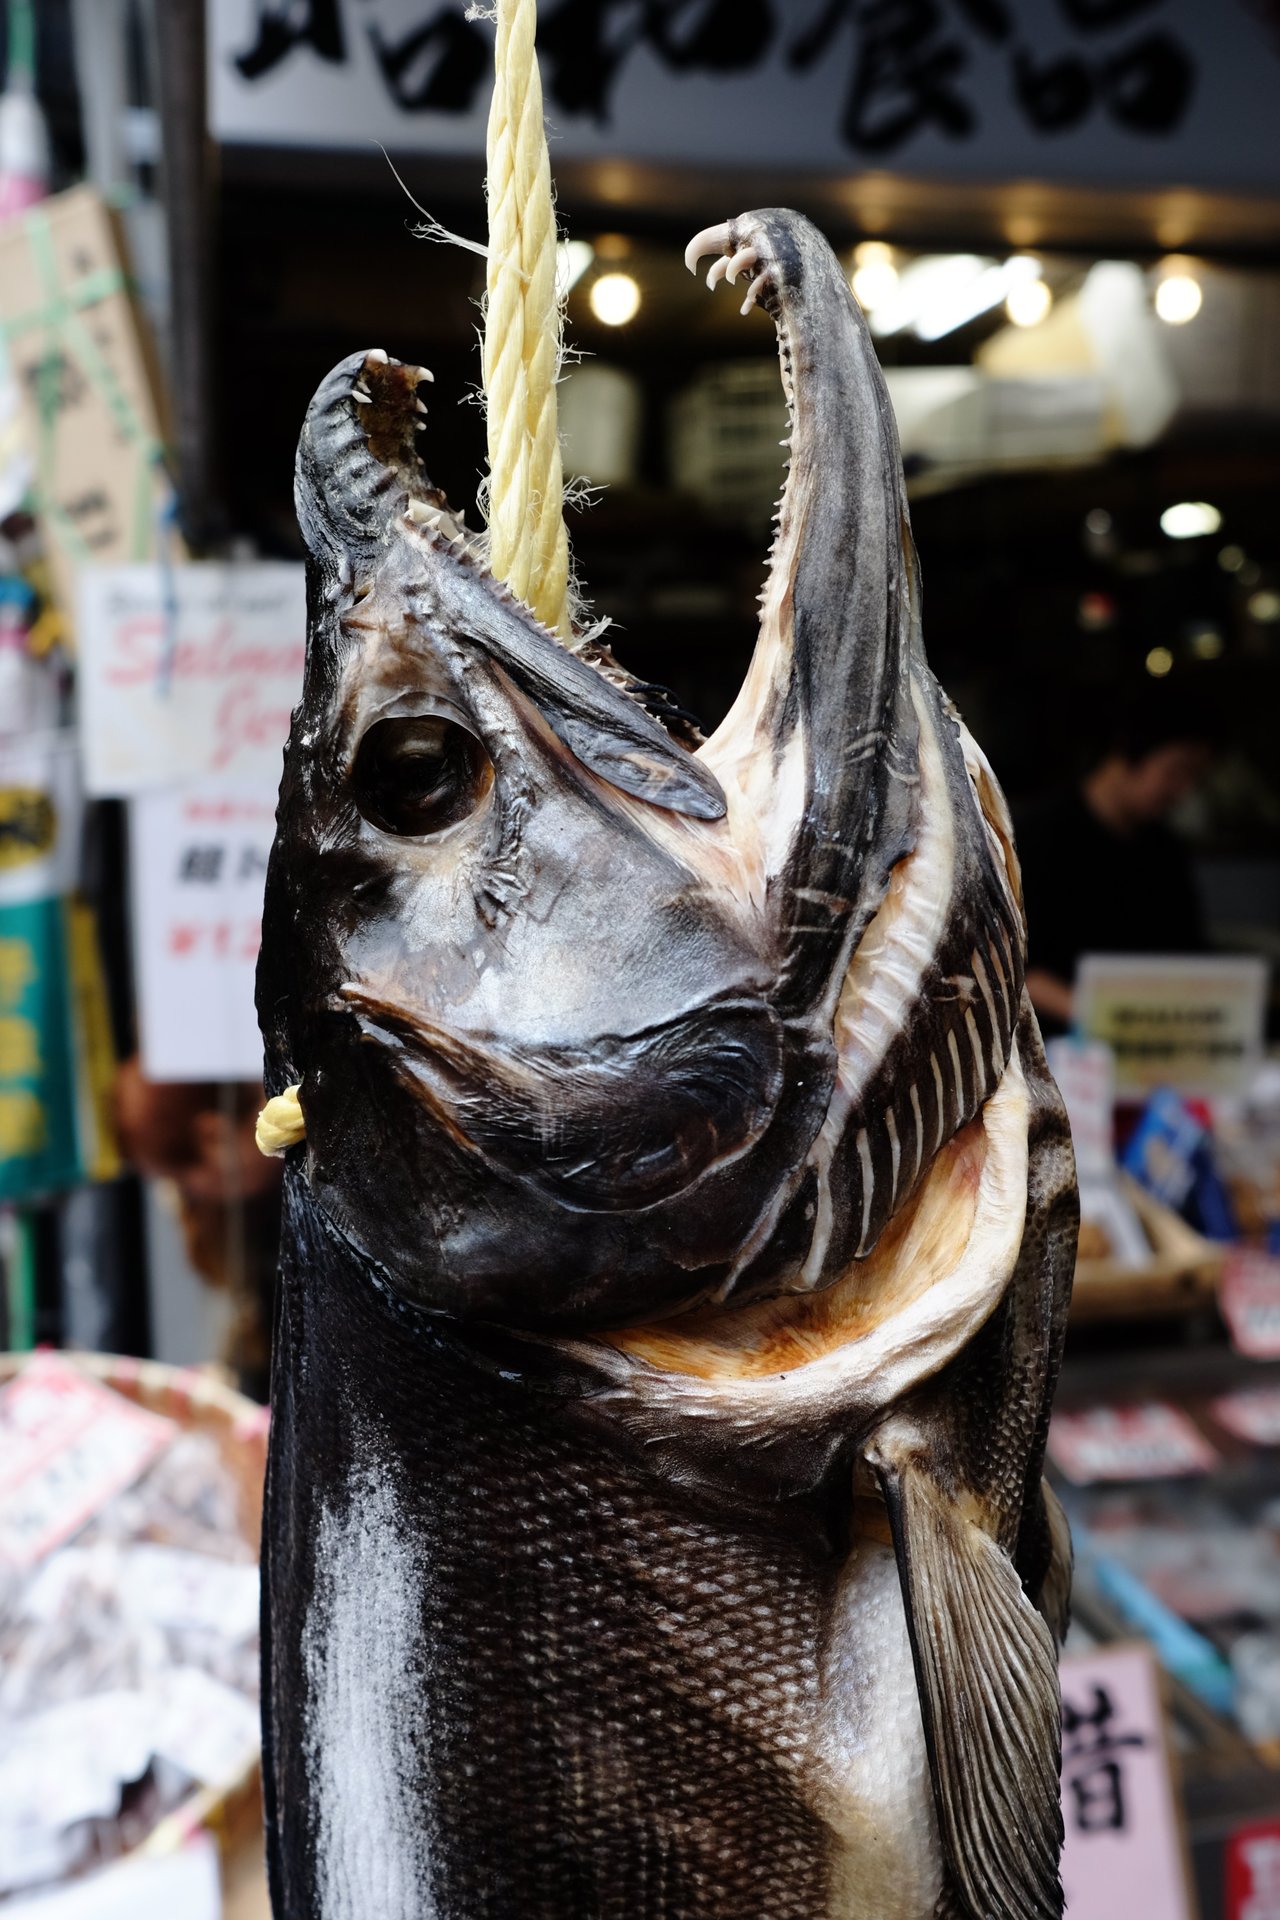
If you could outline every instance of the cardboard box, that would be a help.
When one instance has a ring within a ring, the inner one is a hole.
[[[156,559],[163,544],[182,557],[167,517],[174,495],[162,461],[163,411],[158,371],[140,315],[129,292],[119,229],[111,212],[93,188],[79,186],[0,224],[0,331],[20,395],[34,465],[37,506],[51,563],[55,591],[68,622],[74,618],[76,568],[85,561],[119,562]]]

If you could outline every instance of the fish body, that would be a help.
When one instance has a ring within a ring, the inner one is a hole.
[[[270,1869],[277,1920],[756,1920],[1033,1920],[1060,1914],[1056,1641],[1065,1624],[1070,1545],[1040,1473],[1074,1251],[1075,1191],[1069,1139],[1022,984],[1024,925],[1009,820],[991,772],[926,667],[920,594],[892,413],[861,315],[826,241],[798,214],[763,209],[697,238],[775,319],[793,434],[754,660],[735,707],[709,742],[589,638],[562,645],[501,587],[417,456],[421,374],[375,353],[351,356],[316,393],[299,445],[298,507],[310,555],[308,671],[286,758],[258,984],[270,1093],[298,1084],[307,1138],[288,1155],[264,1558],[268,1657],[264,1710]]]

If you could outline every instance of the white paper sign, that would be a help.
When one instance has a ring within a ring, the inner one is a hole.
[[[180,1851],[163,1858],[135,1858],[48,1895],[20,1900],[4,1907],[5,1920],[221,1920],[222,1908],[217,1851],[212,1838],[202,1833]]]
[[[131,806],[131,861],[142,1064],[148,1078],[158,1081],[257,1080],[262,1072],[262,1048],[254,1002],[254,978],[259,947],[266,866],[274,834],[275,792],[208,780],[194,786],[141,796]]]
[[[1144,1099],[1158,1087],[1169,1086],[1185,1096],[1212,1096],[1240,1093],[1261,1063],[1268,975],[1267,961],[1253,956],[1171,956],[1085,955],[1076,980],[1076,1021],[1082,1032],[1109,1045],[1114,1056],[1117,1094],[1124,1099]]]
[[[208,774],[253,785],[277,786],[291,711],[301,691],[305,649],[305,592],[303,567],[293,563],[200,564],[169,568],[151,565],[82,569],[80,606],[81,720],[86,786],[91,795],[134,795]]]
[[[1152,1654],[1146,1646],[1118,1645],[1063,1659],[1061,1666],[1063,1709],[1062,1802],[1065,1832],[1062,1872],[1068,1920],[1190,1920],[1193,1910],[1187,1886],[1159,1687]]]

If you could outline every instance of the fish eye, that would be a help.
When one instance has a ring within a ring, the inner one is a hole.
[[[354,798],[362,816],[380,830],[403,838],[436,834],[464,819],[478,807],[492,783],[493,767],[480,741],[465,727],[438,714],[384,719],[374,723],[360,741],[353,772]]]

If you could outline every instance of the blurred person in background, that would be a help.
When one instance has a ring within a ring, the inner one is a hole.
[[[1205,951],[1206,935],[1187,842],[1168,825],[1169,815],[1195,792],[1212,766],[1219,738],[1216,712],[1203,699],[1165,681],[1147,683],[1117,707],[1100,754],[1077,785],[1030,802],[1015,815],[1028,928],[1027,988],[1047,1036],[1067,1031],[1072,1022],[1075,973],[1080,958],[1087,953],[1192,954]]]
[[[122,1152],[140,1174],[173,1183],[189,1263],[205,1282],[230,1293],[235,1309],[223,1361],[232,1368],[243,1391],[264,1399],[268,1385],[270,1329],[279,1236],[282,1171],[280,1161],[262,1156],[255,1143],[255,1123],[266,1096],[261,1085],[164,1083],[147,1081],[135,1056],[120,1067],[115,1085],[114,1108]]]

